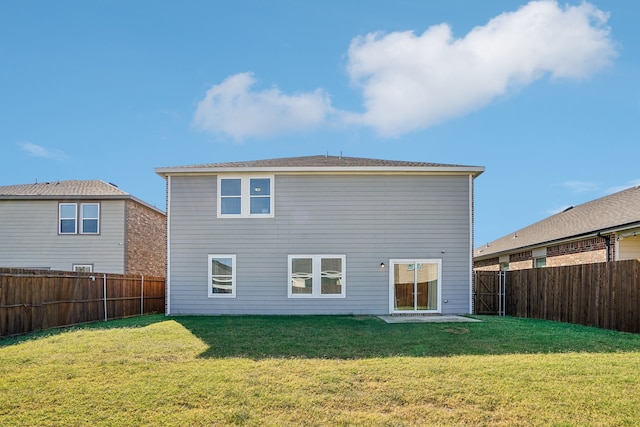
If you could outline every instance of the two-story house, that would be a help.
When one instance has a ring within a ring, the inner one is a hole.
[[[159,168],[155,171],[167,180],[168,245],[167,314],[309,314],[470,313],[473,234],[473,179],[484,171],[483,167],[329,156],[316,156]]]
[[[97,180],[71,180],[20,185],[0,186],[0,267],[47,269],[69,271],[90,271],[110,273],[164,276],[166,268],[166,216],[164,212],[130,195],[112,184]]]

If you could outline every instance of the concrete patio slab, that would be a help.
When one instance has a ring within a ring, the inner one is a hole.
[[[452,315],[418,315],[414,316],[408,315],[402,315],[394,316],[388,315],[386,316],[377,316],[387,323],[425,323],[432,322],[445,323],[449,322],[453,323],[458,322],[481,322],[481,320],[471,318],[462,316]]]

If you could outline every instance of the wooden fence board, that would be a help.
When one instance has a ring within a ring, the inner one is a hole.
[[[164,311],[165,303],[165,281],[163,277],[70,272],[0,268],[0,336],[21,334],[35,330],[105,320],[105,308],[104,281],[106,277],[106,292],[107,319],[114,319]],[[143,280],[145,289],[143,294],[142,285]]]

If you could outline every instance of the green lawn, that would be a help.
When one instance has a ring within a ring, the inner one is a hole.
[[[482,323],[429,323],[387,324],[375,317],[322,316],[312,317],[166,317],[157,315],[32,334],[28,336],[0,340],[0,425],[62,426],[214,425],[309,426],[538,425],[638,425],[640,421],[640,335],[527,319],[480,317]]]

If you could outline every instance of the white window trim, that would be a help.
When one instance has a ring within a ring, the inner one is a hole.
[[[443,280],[442,277],[442,259],[438,258],[433,259],[410,258],[408,259],[389,259],[389,313],[393,314],[398,313],[431,313],[436,314],[442,312],[442,303],[443,299],[442,290],[443,286],[442,285]],[[395,310],[394,265],[397,264],[412,264],[436,264],[438,277],[437,290],[438,299],[437,300],[437,308],[434,310]]]
[[[78,207],[77,203],[59,203],[58,229],[58,234],[67,235],[73,234],[77,234],[78,230]],[[62,217],[62,210],[63,206],[73,206],[75,210],[74,219],[73,217],[75,227],[73,232],[62,232],[62,220],[69,220],[73,218],[69,217]]]
[[[93,235],[100,234],[100,203],[81,203],[79,211],[79,224],[80,234],[91,234]],[[93,205],[97,206],[98,211],[96,218],[85,218],[83,215],[83,206]],[[84,219],[89,219],[93,220],[93,219],[97,220],[97,232],[84,232]]]
[[[218,175],[217,180],[217,218],[274,218],[275,216],[274,208],[275,188],[275,182],[274,175]],[[221,209],[221,200],[222,196],[221,191],[221,184],[223,179],[241,179],[241,214],[222,214]],[[250,192],[250,179],[269,179],[270,185],[270,213],[266,214],[250,214],[250,208],[251,197]]]
[[[100,221],[101,204],[97,202],[74,203],[59,203],[58,228],[58,234],[63,235],[75,235],[79,234],[90,235],[96,235],[100,234]],[[83,207],[88,205],[93,205],[97,206],[98,212],[96,218],[85,218],[88,219],[97,220],[97,232],[85,232],[83,221],[85,219],[83,215]],[[61,225],[63,220],[69,220],[74,219],[74,232],[63,232]],[[74,206],[75,214],[74,218],[68,217],[62,217],[62,210],[63,206]]]
[[[209,298],[236,298],[236,254],[208,254],[208,277],[207,281],[208,295]],[[231,287],[231,293],[225,293],[218,294],[212,292],[212,258],[231,258],[232,262]]]
[[[75,270],[79,267],[81,268],[85,268],[88,270],[85,272],[93,272],[93,264],[72,264],[72,271],[76,272],[80,270]]]
[[[287,287],[288,297],[296,299],[299,298],[305,299],[314,298],[314,299],[319,298],[323,299],[328,298],[346,298],[346,287],[347,283],[346,272],[346,255],[328,254],[317,254],[313,255],[305,254],[298,254],[294,255],[288,255],[288,276]],[[295,258],[308,258],[312,259],[312,294],[292,294],[292,277],[293,273],[292,268],[292,260]],[[321,261],[328,258],[331,259],[341,259],[341,263],[342,267],[341,276],[342,281],[340,294],[321,294],[321,278],[322,274],[321,267]]]

